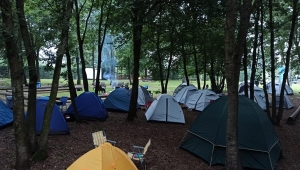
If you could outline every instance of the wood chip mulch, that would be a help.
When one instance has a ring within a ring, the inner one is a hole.
[[[187,109],[183,109],[184,111],[186,124],[156,123],[150,123],[146,122],[145,114],[146,110],[139,110],[137,118],[132,122],[126,122],[127,113],[123,113],[109,112],[109,118],[105,121],[90,121],[86,123],[67,122],[71,132],[70,135],[49,136],[49,142],[48,146],[49,156],[45,161],[32,165],[31,170],[64,170],[83,154],[94,148],[91,133],[101,130],[105,131],[108,139],[113,140],[117,142],[116,146],[125,152],[132,151],[132,145],[144,146],[151,137],[152,142],[145,157],[145,161],[148,170],[219,170],[225,168],[222,166],[214,166],[210,167],[206,162],[184,150],[180,149],[179,146],[186,132],[198,114],[196,111],[190,111]],[[297,118],[293,125],[286,124],[287,118],[300,106],[300,97],[296,96],[289,96],[294,106],[292,109],[284,110],[281,126],[276,126],[275,129],[279,138],[283,151],[283,157],[279,162],[276,168],[278,170],[300,169],[300,161],[298,161],[300,154],[300,124]],[[15,162],[15,141],[13,135],[13,128],[9,127],[4,129],[0,130],[0,170],[8,170],[12,169]],[[139,162],[135,162],[138,168],[140,168]]]

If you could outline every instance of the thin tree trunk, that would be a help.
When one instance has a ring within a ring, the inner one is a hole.
[[[260,12],[258,8],[256,11],[257,12],[255,16],[255,26],[254,30],[255,34],[254,39],[252,59],[252,68],[250,80],[250,99],[254,100],[254,89],[255,79],[256,71],[257,61],[256,63],[257,59],[257,50],[258,42],[257,44],[258,40],[258,28],[259,14]]]
[[[160,49],[160,42],[161,30],[160,26],[161,22],[161,12],[159,18],[159,23],[157,25],[157,29],[156,27],[157,32],[156,41],[155,46],[156,44],[156,52],[158,61],[159,73],[161,89],[163,94],[168,92],[165,91],[164,84],[164,80],[163,67],[164,69],[163,64],[163,60],[161,56]]]
[[[37,74],[37,69],[35,63],[36,55],[33,44],[31,41],[29,31],[25,17],[24,10],[24,0],[17,0],[17,6],[20,29],[26,53],[28,65],[29,77],[28,101],[27,114],[27,134],[29,141],[29,148],[31,153],[33,154],[38,148],[36,133],[36,94]]]
[[[104,41],[106,36],[106,32],[107,30],[109,17],[110,13],[110,9],[109,9],[108,10],[106,18],[106,21],[104,27],[103,35],[101,40],[101,32],[102,28],[101,28],[104,21],[103,20],[103,14],[105,3],[105,1],[103,1],[101,5],[100,12],[100,19],[98,27],[98,58],[97,69],[96,80],[95,89],[95,93],[98,94],[100,81],[99,82],[100,74],[102,59],[102,52]],[[110,8],[112,2],[112,0],[110,0],[109,3],[109,7]]]
[[[261,32],[260,41],[262,57],[263,76],[263,87],[265,98],[266,104],[266,108],[267,114],[269,117],[269,118],[271,117],[270,112],[269,105],[269,101],[266,85],[266,68],[264,52],[264,24],[263,26],[264,20],[264,15],[263,10],[264,12],[263,5],[263,0],[260,0],[261,20],[260,30]]]
[[[77,85],[81,85],[81,79],[80,68],[79,57],[77,53],[76,58],[76,63],[77,77]]]
[[[194,57],[195,71],[197,82],[197,88],[200,89],[201,89],[200,81],[199,74],[199,69],[197,56],[196,47],[195,41],[193,44],[193,51]]]
[[[85,72],[86,67],[84,55],[84,51],[83,48],[86,32],[88,24],[88,23],[91,13],[93,7],[94,1],[92,1],[92,3],[89,9],[89,11],[86,19],[85,20],[85,26],[82,37],[81,38],[80,25],[80,11],[78,8],[78,1],[76,0],[74,0],[75,6],[75,11],[76,29],[78,43],[78,47],[81,61],[82,71],[81,69],[83,82],[84,91],[89,91],[89,87],[87,77],[86,70]]]
[[[183,62],[184,75],[186,80],[187,85],[188,85],[190,84],[187,71],[187,63],[186,59],[187,61],[187,56],[185,50],[184,44],[185,46],[185,44],[183,39],[179,40],[181,41],[181,50]]]
[[[68,84],[71,100],[73,110],[75,118],[77,123],[80,123],[81,121],[80,117],[79,116],[77,108],[77,104],[76,104],[75,100],[77,96],[76,88],[75,87],[72,73],[72,69],[71,56],[69,52],[69,48],[67,47],[66,46],[66,50],[67,66],[68,82]]]
[[[247,58],[248,52],[247,47],[245,44],[244,53],[243,63],[244,71],[244,93],[246,97],[249,97],[248,90],[248,69],[247,65],[248,66],[247,62]]]
[[[276,125],[280,125],[280,122],[282,118],[283,110],[283,106],[284,94],[286,83],[288,77],[290,62],[291,49],[293,45],[293,41],[295,29],[296,21],[297,23],[298,13],[298,4],[298,0],[293,0],[293,6],[292,21],[290,34],[289,36],[288,47],[286,55],[285,69],[283,77],[282,86],[281,84],[280,99],[279,108],[278,113],[276,117],[276,121],[273,123]]]
[[[138,80],[139,74],[139,64],[141,48],[141,44],[142,40],[141,38],[142,34],[143,26],[142,27],[143,20],[138,20],[138,12],[136,11],[137,9],[134,10],[133,25],[133,44],[134,60],[134,64],[133,81],[131,95],[130,101],[129,112],[127,118],[128,121],[133,121],[134,117],[136,117],[136,110],[138,94],[139,78]]]
[[[270,44],[271,62],[271,79],[272,97],[272,111],[271,120],[273,124],[275,123],[276,119],[276,111],[277,113],[276,106],[276,97],[275,80],[275,57],[274,40],[274,32],[273,15],[273,11],[272,13],[273,7],[273,0],[269,0],[269,16],[270,40]]]
[[[29,159],[30,154],[29,153],[28,142],[26,134],[26,127],[24,109],[23,81],[23,70],[20,58],[17,52],[18,50],[18,43],[16,38],[16,33],[19,29],[15,29],[16,23],[14,23],[15,20],[13,16],[13,4],[8,0],[0,0],[0,5],[2,17],[3,30],[1,30],[5,41],[6,51],[7,58],[9,63],[11,74],[11,78],[12,94],[14,102],[14,132],[16,151],[15,157],[16,157],[15,167],[14,168],[18,170],[26,170],[30,168]]]
[[[62,22],[63,28],[62,26],[62,31],[60,39],[60,42],[57,53],[56,64],[54,71],[53,79],[52,83],[50,96],[49,101],[45,109],[43,124],[39,142],[39,150],[42,151],[47,152],[48,135],[50,127],[50,121],[52,113],[53,107],[54,107],[57,94],[58,90],[59,81],[62,63],[62,59],[68,44],[68,39],[69,23],[71,16],[72,12],[73,0],[69,0],[67,1],[66,2],[65,9],[63,15],[64,17]]]
[[[165,89],[166,93],[167,91],[168,81],[169,79],[171,67],[173,58],[174,42],[174,36],[173,38],[175,27],[172,27],[170,34],[170,53],[168,63],[166,78]]]

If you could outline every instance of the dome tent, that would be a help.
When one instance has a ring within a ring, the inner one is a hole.
[[[148,102],[152,102],[153,100],[152,96],[151,96],[146,88],[142,86],[138,86],[138,104],[142,106],[142,105],[146,105]],[[130,89],[130,95],[132,90],[133,89]]]
[[[50,129],[48,134],[51,135],[70,134],[69,128],[61,112],[59,107],[55,104],[52,111],[50,123]],[[45,108],[49,101],[49,97],[39,97],[36,101],[36,133],[39,134],[41,133],[43,124]],[[28,113],[26,111],[26,117]]]
[[[238,113],[238,145],[241,156],[241,159],[243,167],[258,169],[274,169],[278,161],[282,155],[282,150],[273,126],[270,120],[263,110],[254,102],[250,99],[244,96],[238,96],[239,100]],[[180,148],[184,149],[192,153],[206,161],[211,165],[222,164],[224,165],[226,160],[226,130],[228,111],[228,97],[226,96],[217,100],[211,104],[200,114],[198,116],[190,127],[180,146]]]
[[[291,87],[287,84],[285,86],[284,94],[289,95],[294,95],[294,93]],[[276,84],[275,82],[275,87],[276,95],[280,95],[281,89],[282,84],[278,82]],[[270,94],[272,94],[272,83],[270,82],[266,84],[267,92]]]
[[[98,94],[91,92],[85,92],[81,94],[75,99],[77,109],[79,116],[80,117],[84,119],[94,119],[105,120],[108,116],[106,109],[103,102],[99,96],[96,95]],[[71,103],[64,114],[69,116],[74,117],[73,109],[73,105]]]
[[[12,125],[14,119],[13,117],[13,113],[11,109],[1,100],[0,101],[0,129],[2,129],[9,125]]]
[[[183,112],[180,106],[177,102],[171,95],[167,94],[162,94],[156,98],[148,109],[145,114],[147,121],[157,121],[162,122],[181,123],[185,123],[185,120]]]
[[[183,87],[174,97],[176,101],[180,103],[185,104],[188,97],[193,94],[197,91],[199,90],[194,86],[185,86],[187,87]]]
[[[199,90],[195,92],[187,98],[185,105],[190,109],[194,109],[199,111],[203,111],[211,102],[217,100],[219,97],[216,93],[210,90],[206,89],[202,90]]]
[[[118,88],[114,90],[106,97],[106,98],[104,101],[105,108],[108,110],[113,111],[128,112],[129,110],[130,102],[130,98],[131,96],[130,91],[124,88]],[[137,108],[139,108],[139,106],[137,103]]]
[[[176,88],[173,93],[173,97],[183,88],[187,86],[187,84],[185,83],[183,83],[178,86]],[[194,86],[195,87],[193,84],[190,84],[190,86]]]
[[[66,169],[69,170],[90,170],[94,169],[101,170],[116,170],[114,169],[123,170],[137,170],[137,168],[135,165],[125,153],[120,149],[106,142],[106,143],[103,144],[91,150],[83,155],[79,158]]]
[[[263,89],[260,88],[256,86],[254,86],[254,101],[264,110],[266,110],[266,102],[265,95]],[[243,87],[243,90],[239,91],[240,93],[238,94],[242,95],[245,95],[245,92]],[[248,90],[248,96],[250,99],[250,87]]]

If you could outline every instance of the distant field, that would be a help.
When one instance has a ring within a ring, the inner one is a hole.
[[[154,97],[159,95],[159,93],[157,94],[155,94],[155,92],[161,92],[161,86],[159,81],[151,81],[143,82],[141,79],[139,82],[139,85],[144,86],[148,85],[148,90],[149,90],[154,93],[154,95]],[[168,83],[168,94],[172,95],[177,86],[181,84],[183,82],[180,80],[169,80]],[[300,83],[296,84],[292,84],[291,87],[293,90],[295,95],[300,95]],[[112,86],[110,85],[110,81],[108,80],[102,80],[99,82],[105,82],[106,86],[106,92],[108,93],[113,90]],[[41,86],[46,86],[51,85],[52,81],[52,79],[42,79],[41,82]],[[10,86],[10,79],[3,79],[1,80],[0,81],[0,86]],[[58,92],[57,96],[59,97],[62,96],[69,96],[69,92],[63,91],[65,92]],[[93,91],[92,80],[89,80],[89,90],[92,91]],[[60,81],[60,85],[67,85],[67,81],[66,81],[62,79]],[[50,91],[49,93],[42,93],[38,94],[39,96],[43,95],[48,96],[50,95]],[[129,82],[129,80],[118,80],[118,82],[130,83]],[[197,85],[196,82],[197,81],[192,81],[191,84]],[[82,93],[84,91],[77,91],[78,95]],[[204,82],[202,80],[201,85],[202,87]],[[77,82],[75,79],[74,83],[76,84]],[[210,82],[208,82],[206,83],[210,85]],[[262,85],[259,86],[262,88]],[[82,82],[81,80],[81,84],[83,84]]]

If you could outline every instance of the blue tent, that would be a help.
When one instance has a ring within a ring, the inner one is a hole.
[[[58,106],[55,104],[53,108],[52,113],[50,124],[50,128],[49,135],[64,134],[70,134],[70,132],[67,124]],[[45,108],[49,101],[49,97],[39,97],[36,102],[36,133],[39,134],[41,133],[43,123],[44,115]]]
[[[104,120],[106,119],[108,115],[105,107],[100,97],[96,94],[92,92],[85,92],[81,94],[75,99],[78,113],[81,118],[86,119],[95,119]],[[66,115],[70,115],[72,117],[74,116],[72,103],[68,108],[65,113]]]
[[[13,122],[13,114],[10,108],[1,100],[0,101],[0,129],[1,129],[5,127]]]
[[[129,111],[130,101],[130,91],[124,88],[117,88],[108,95],[104,101],[104,104],[107,110],[116,111],[127,112]],[[139,106],[137,103],[137,108],[139,108]]]

